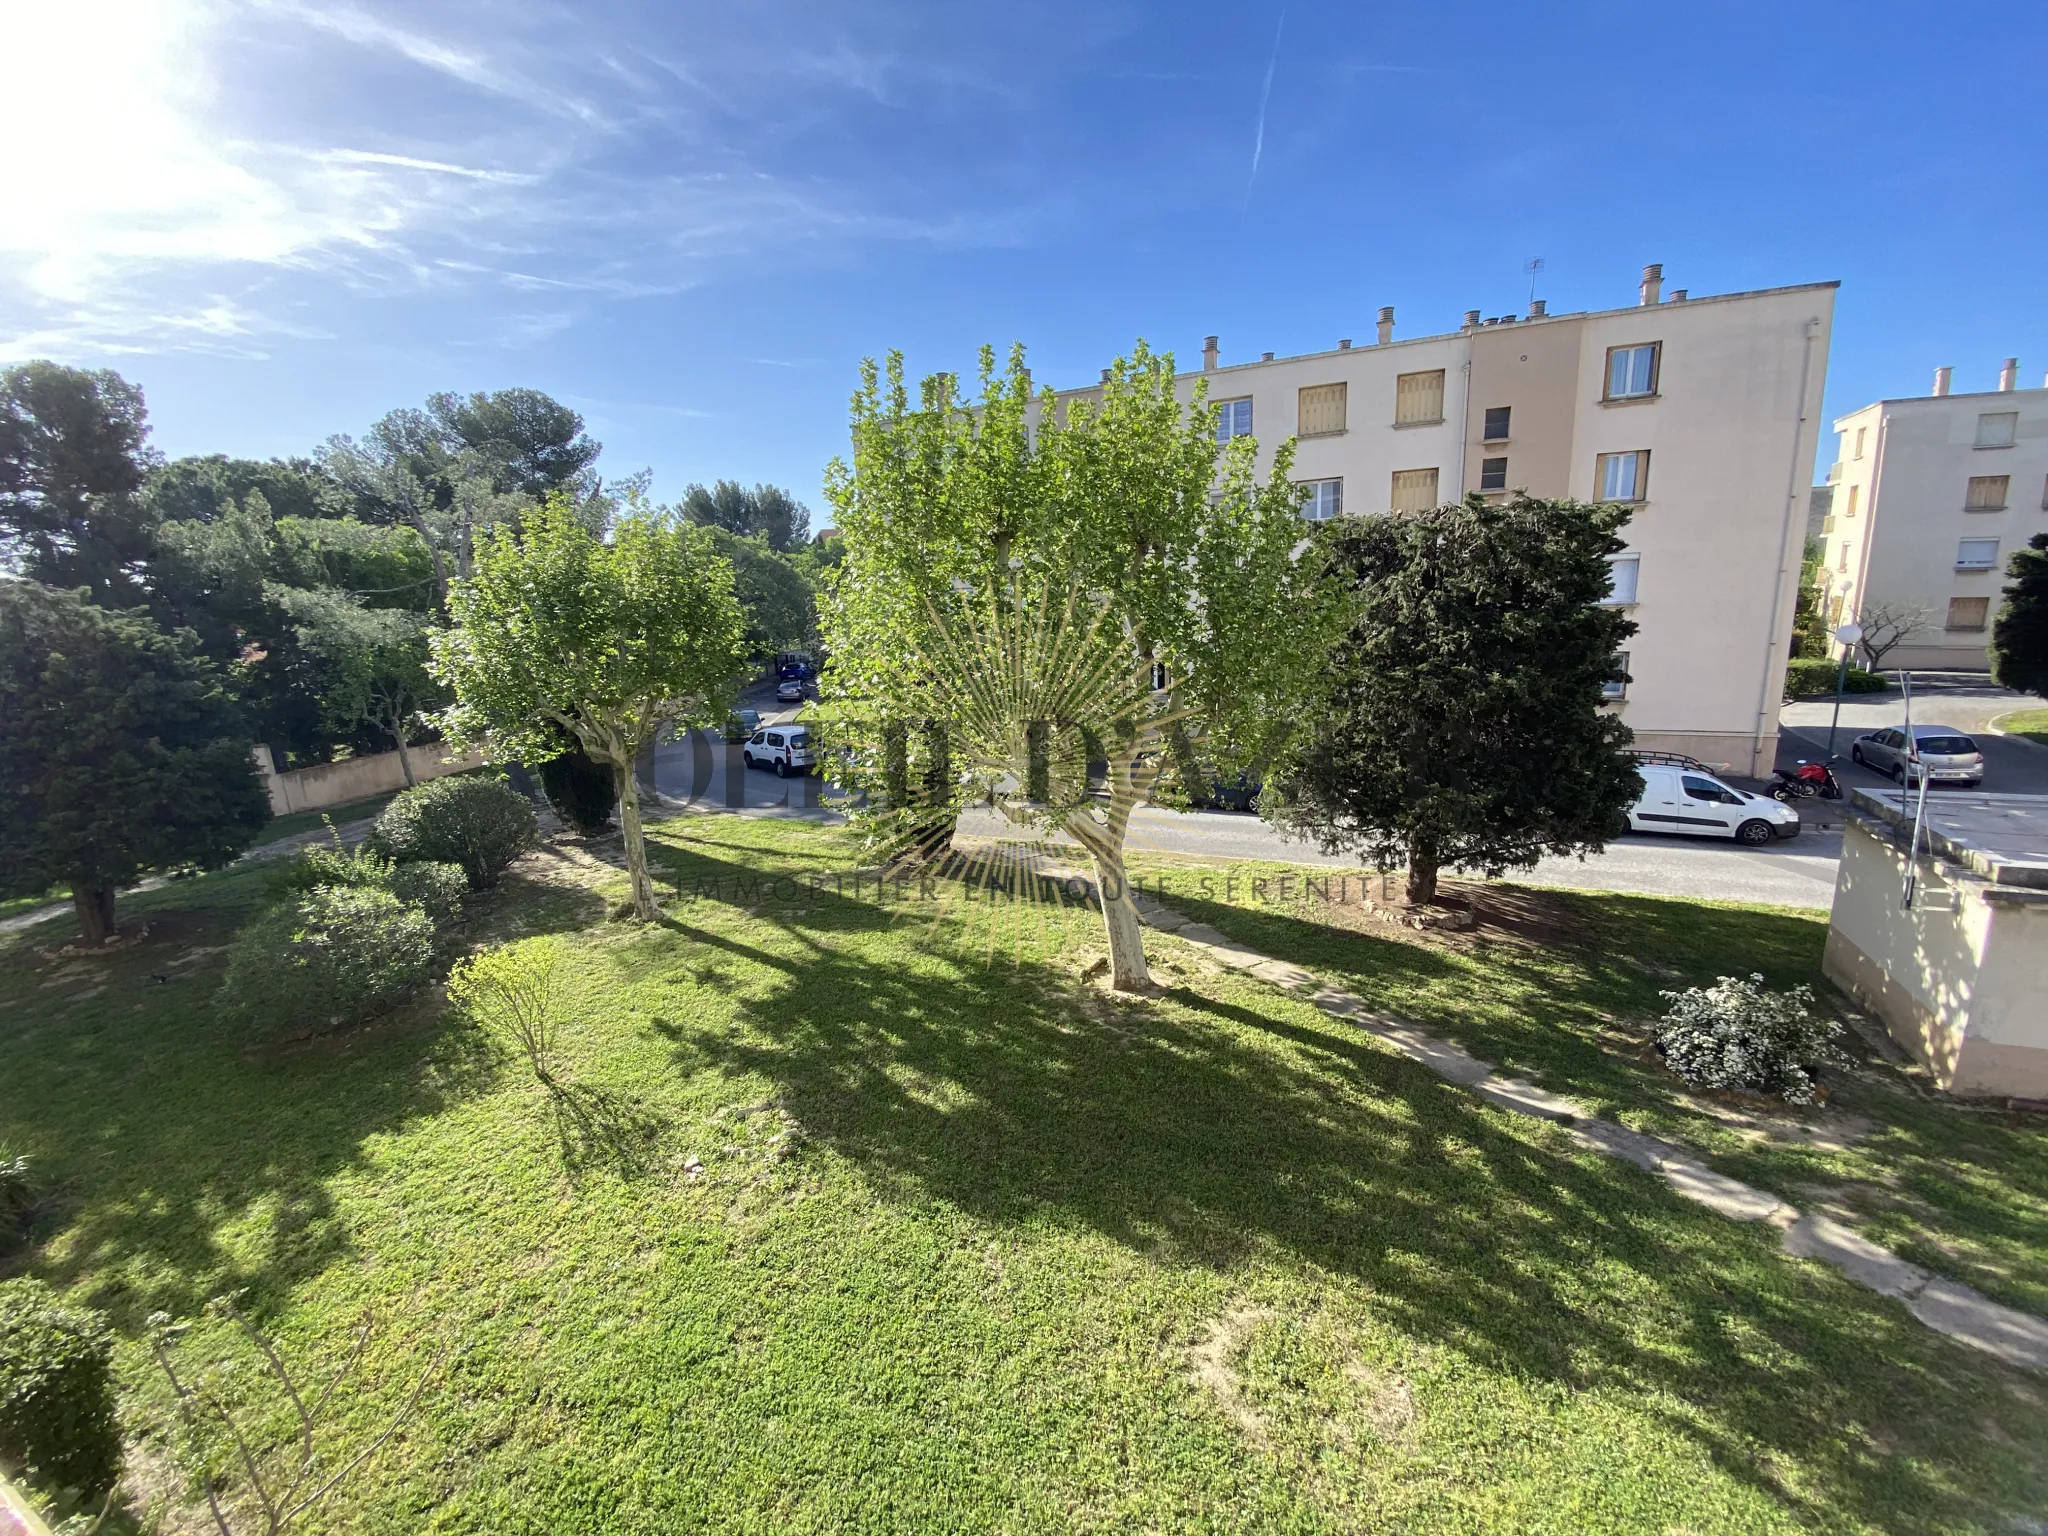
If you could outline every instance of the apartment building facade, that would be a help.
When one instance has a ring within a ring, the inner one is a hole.
[[[1995,391],[1951,393],[1952,369],[1939,369],[1931,395],[1878,401],[1835,420],[1840,456],[1828,473],[1834,496],[1823,526],[1822,577],[1829,628],[1886,610],[1917,616],[1917,628],[1883,659],[1887,668],[1987,671],[1989,630],[2000,604],[2007,558],[2048,526],[2048,388],[2018,389],[2018,359],[2007,359]]]
[[[1484,319],[1474,310],[1456,332],[1395,341],[1392,309],[1382,310],[1375,344],[1226,365],[1212,336],[1201,369],[1180,375],[1189,396],[1200,382],[1218,408],[1218,436],[1252,435],[1264,472],[1279,441],[1297,439],[1294,477],[1307,488],[1303,516],[1314,519],[1426,509],[1477,492],[1627,502],[1634,512],[1615,566],[1612,602],[1627,607],[1638,626],[1610,702],[1644,747],[1684,752],[1739,774],[1767,775],[1773,761],[1837,285],[1833,282],[1699,298],[1661,291],[1661,267],[1645,268],[1637,304],[1610,310],[1550,315],[1539,299],[1527,315]]]

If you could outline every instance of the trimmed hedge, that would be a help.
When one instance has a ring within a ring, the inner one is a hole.
[[[0,1282],[0,1455],[51,1488],[70,1488],[95,1497],[112,1487],[118,1477],[122,1453],[111,1368],[112,1337],[103,1320],[94,1312],[64,1304],[48,1286],[31,1277]]]
[[[1797,658],[1788,662],[1785,687],[1787,697],[1800,698],[1833,695],[1840,661],[1824,658]],[[1848,670],[1844,684],[1844,693],[1869,693],[1886,691],[1890,685],[1885,678],[1852,666]]]
[[[531,802],[498,778],[464,775],[435,780],[404,791],[379,816],[369,842],[376,852],[400,864],[428,862],[460,865],[473,891],[494,886],[508,865],[537,841],[538,824]]]

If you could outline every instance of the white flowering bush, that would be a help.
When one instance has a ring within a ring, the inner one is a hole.
[[[1847,1058],[1835,1043],[1843,1027],[1835,1020],[1812,1014],[1813,992],[1805,985],[1777,994],[1765,990],[1761,973],[1745,979],[1721,976],[1714,986],[1661,993],[1672,1005],[1657,1029],[1656,1044],[1667,1065],[1688,1083],[1699,1087],[1742,1090],[1775,1096],[1796,1105],[1815,1101],[1817,1075],[1821,1067],[1847,1065]]]

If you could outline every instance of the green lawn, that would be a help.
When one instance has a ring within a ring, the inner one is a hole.
[[[2048,1384],[1964,1350],[1824,1269],[1784,1259],[1771,1231],[1720,1220],[1629,1165],[1583,1153],[1561,1128],[1491,1109],[1304,1004],[1152,935],[1161,999],[1119,1004],[1078,978],[1101,944],[1089,914],[734,882],[852,869],[859,854],[841,834],[768,819],[692,817],[659,828],[667,867],[686,884],[726,882],[652,930],[602,920],[624,876],[543,854],[473,917],[474,936],[574,932],[566,1104],[423,1001],[377,1027],[319,1041],[248,1040],[208,1012],[225,938],[258,894],[252,870],[166,887],[123,904],[155,924],[147,943],[99,962],[38,963],[28,934],[0,939],[0,1134],[28,1149],[59,1197],[34,1268],[116,1318],[134,1460],[160,1486],[166,1401],[135,1339],[152,1308],[184,1313],[236,1286],[293,1358],[333,1358],[363,1306],[379,1318],[366,1399],[350,1398],[349,1433],[365,1440],[435,1347],[459,1349],[406,1428],[312,1529],[379,1532],[1100,1530],[1537,1532],[2002,1531],[2048,1503]],[[1711,949],[1723,920],[1682,903],[1641,904],[1646,933],[1591,930],[1615,954],[1684,955],[1700,974],[1746,962]],[[1533,960],[1466,978],[1474,1043],[1533,1065],[1540,1014],[1515,1027],[1482,986],[1495,973],[1541,992]],[[1811,922],[1766,912],[1736,936],[1805,954]],[[1409,992],[1449,1029],[1454,983],[1423,974]],[[1300,918],[1248,912],[1231,920],[1310,941]],[[1584,1092],[1621,1072],[1584,1044]]]
[[[70,889],[65,886],[57,886],[42,894],[0,900],[0,920],[13,917],[53,903],[70,900]]]
[[[2048,746],[2048,707],[2013,712],[2000,717],[1993,723],[1997,729],[2009,735],[2019,736],[2041,745]]]
[[[377,816],[399,792],[395,791],[358,801],[317,811],[293,813],[273,818],[255,839],[255,845],[259,846],[301,833],[320,829],[324,820],[331,820],[336,827]]]

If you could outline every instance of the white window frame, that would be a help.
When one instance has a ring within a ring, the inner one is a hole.
[[[1610,587],[1608,595],[1601,600],[1601,606],[1618,607],[1635,606],[1639,600],[1641,558],[1639,554],[1629,553],[1607,557],[1610,568]],[[1627,567],[1629,572],[1625,595],[1623,595],[1620,574],[1623,567]]]
[[[1621,702],[1626,700],[1627,694],[1629,660],[1630,652],[1623,650],[1614,654],[1615,670],[1621,675],[1604,681],[1602,687],[1602,702]]]
[[[1253,398],[1248,396],[1213,401],[1216,408],[1216,440],[1221,444],[1227,444],[1236,438],[1253,435]]]
[[[1647,484],[1649,461],[1649,449],[1596,455],[1594,500],[1603,503],[1640,503],[1647,500]],[[1626,492],[1610,492],[1609,483],[1619,478],[1616,471],[1626,463]]]
[[[1661,380],[1661,341],[1612,347],[1607,350],[1607,364],[1603,384],[1603,399],[1610,401],[1654,398],[1658,393]],[[1623,369],[1622,386],[1618,391],[1615,387],[1618,365]]]
[[[1971,537],[1958,540],[1955,568],[1960,571],[1991,571],[1997,568],[2000,539],[1993,537]],[[1988,558],[1966,557],[1966,552],[1974,547],[1981,549],[1987,546],[1989,550]]]
[[[1989,412],[1978,414],[1975,447],[1979,449],[1999,449],[2010,448],[2016,445],[2018,412]]]
[[[1321,479],[1296,482],[1298,486],[1308,493],[1301,506],[1300,513],[1304,520],[1315,522],[1327,522],[1343,515],[1343,481],[1341,476]]]

